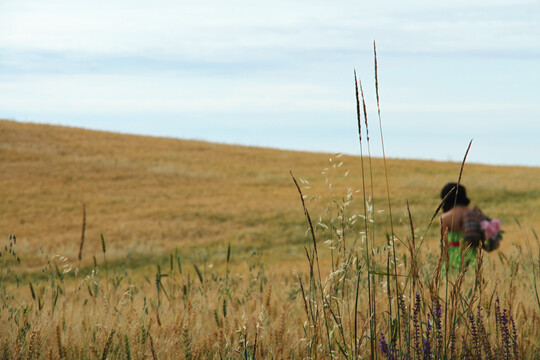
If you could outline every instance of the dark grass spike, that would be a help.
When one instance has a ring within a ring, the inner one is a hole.
[[[83,214],[82,231],[80,244],[78,256],[79,264],[81,263],[82,257],[83,247],[85,239],[86,219],[86,204],[83,204]]]
[[[407,198],[406,203],[407,211],[409,222],[411,234],[411,239],[406,247],[408,248],[411,259],[411,263],[409,273],[406,280],[408,282],[410,277],[412,280],[412,285],[411,290],[412,288],[411,294],[417,291],[416,289],[419,277],[419,272],[415,248],[416,248],[416,241],[414,225],[411,212],[409,203]]]
[[[149,333],[150,345],[152,357],[153,360],[158,360],[154,345],[153,337]]]
[[[195,271],[199,280],[202,286],[204,283],[204,279],[202,274],[199,268],[196,264],[193,264]],[[159,291],[159,285],[158,287],[158,293]]]
[[[362,141],[361,126],[361,110],[359,90],[357,75],[356,70],[354,70],[355,87],[356,101],[357,118],[358,132],[359,139],[360,145]]]
[[[107,294],[109,291],[109,279],[108,264],[106,254],[106,242],[103,233],[101,233],[100,236],[102,248],[103,255],[105,267],[106,276],[106,280]]]
[[[365,123],[366,133],[366,138],[369,143],[370,138],[369,137],[369,129],[368,124],[367,109],[364,94],[362,84],[360,80],[359,82],[360,90],[362,101],[362,105]]]
[[[304,305],[304,309],[306,313],[307,318],[310,319],[311,319],[310,312],[309,314],[308,306],[305,293],[303,283],[300,274],[297,274],[299,282],[303,300]]]
[[[124,334],[124,339],[125,351],[126,360],[132,360],[131,348],[128,335],[126,334]]]
[[[102,355],[102,360],[106,360],[108,356],[112,344],[114,333],[115,335],[115,330],[112,330],[108,337]]]
[[[314,231],[314,227],[313,227],[311,218],[305,204],[304,198],[296,179],[293,174],[291,170],[290,174],[299,193],[304,213],[308,221],[309,225],[310,232],[312,237],[316,259],[316,260],[318,264],[318,255],[316,239]],[[319,278],[320,276],[320,270],[319,272]]]

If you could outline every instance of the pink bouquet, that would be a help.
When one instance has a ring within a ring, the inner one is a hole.
[[[481,229],[485,233],[486,239],[491,239],[493,240],[502,238],[501,237],[500,231],[501,227],[501,224],[499,219],[493,218],[495,219],[487,220],[482,220],[480,224]]]

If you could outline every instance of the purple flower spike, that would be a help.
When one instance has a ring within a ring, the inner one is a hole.
[[[396,359],[387,343],[386,339],[383,333],[380,333],[381,337],[379,343],[379,347],[381,351],[386,357],[386,359],[390,360],[394,360]]]

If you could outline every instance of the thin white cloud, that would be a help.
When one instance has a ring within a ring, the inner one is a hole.
[[[397,1],[385,1],[369,4],[353,1],[330,3],[319,1],[276,1],[269,3],[246,1],[206,1],[195,4],[175,1],[107,1],[77,2],[62,0],[36,1],[11,1],[4,2],[0,18],[0,48],[21,51],[62,51],[105,54],[134,54],[182,56],[197,59],[212,56],[220,56],[225,58],[245,56],[245,52],[277,49],[288,50],[339,49],[353,49],[379,35],[381,44],[389,51],[468,51],[475,46],[485,49],[496,50],[532,48],[540,51],[539,22],[532,14],[514,19],[506,6],[519,9],[520,3],[508,1],[464,1],[443,3],[428,1],[401,2]],[[466,15],[471,12],[490,18],[481,20]],[[539,6],[527,5],[534,9]]]

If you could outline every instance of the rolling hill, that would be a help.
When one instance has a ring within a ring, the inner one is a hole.
[[[146,259],[165,256],[175,250],[208,262],[224,252],[229,242],[236,252],[248,255],[255,250],[262,251],[267,262],[281,264],[303,260],[306,224],[298,194],[289,173],[306,180],[303,191],[308,199],[315,195],[321,196],[307,204],[313,218],[324,222],[324,210],[335,208],[332,201],[345,198],[348,189],[362,189],[361,159],[357,157],[226,145],[205,142],[109,133],[57,126],[41,125],[2,120],[0,124],[0,239],[8,239],[10,233],[17,235],[19,252],[27,266],[38,268],[46,257],[59,254],[75,260],[79,251],[83,218],[83,205],[87,206],[83,263],[91,263],[93,255],[101,251],[100,233],[106,240],[109,259],[144,263]],[[536,214],[540,207],[540,168],[502,167],[466,164],[462,182],[466,185],[473,203],[480,205],[486,214],[501,218],[506,234],[501,251],[511,251],[512,244],[521,244],[523,237],[513,218],[517,218],[525,227],[537,227],[540,223]],[[422,235],[439,201],[438,196],[441,186],[458,178],[460,163],[449,163],[390,159],[388,163],[392,207],[397,237],[406,237],[410,233],[405,203],[409,201],[416,229]],[[378,213],[387,208],[383,162],[375,157],[372,161],[374,215],[386,220],[387,212]],[[436,250],[438,243],[436,223],[427,235],[426,246]],[[355,204],[350,211],[362,213],[362,193],[353,193]],[[377,222],[378,237],[384,241],[387,230],[386,221]],[[367,189],[370,196],[369,178],[366,174]]]

